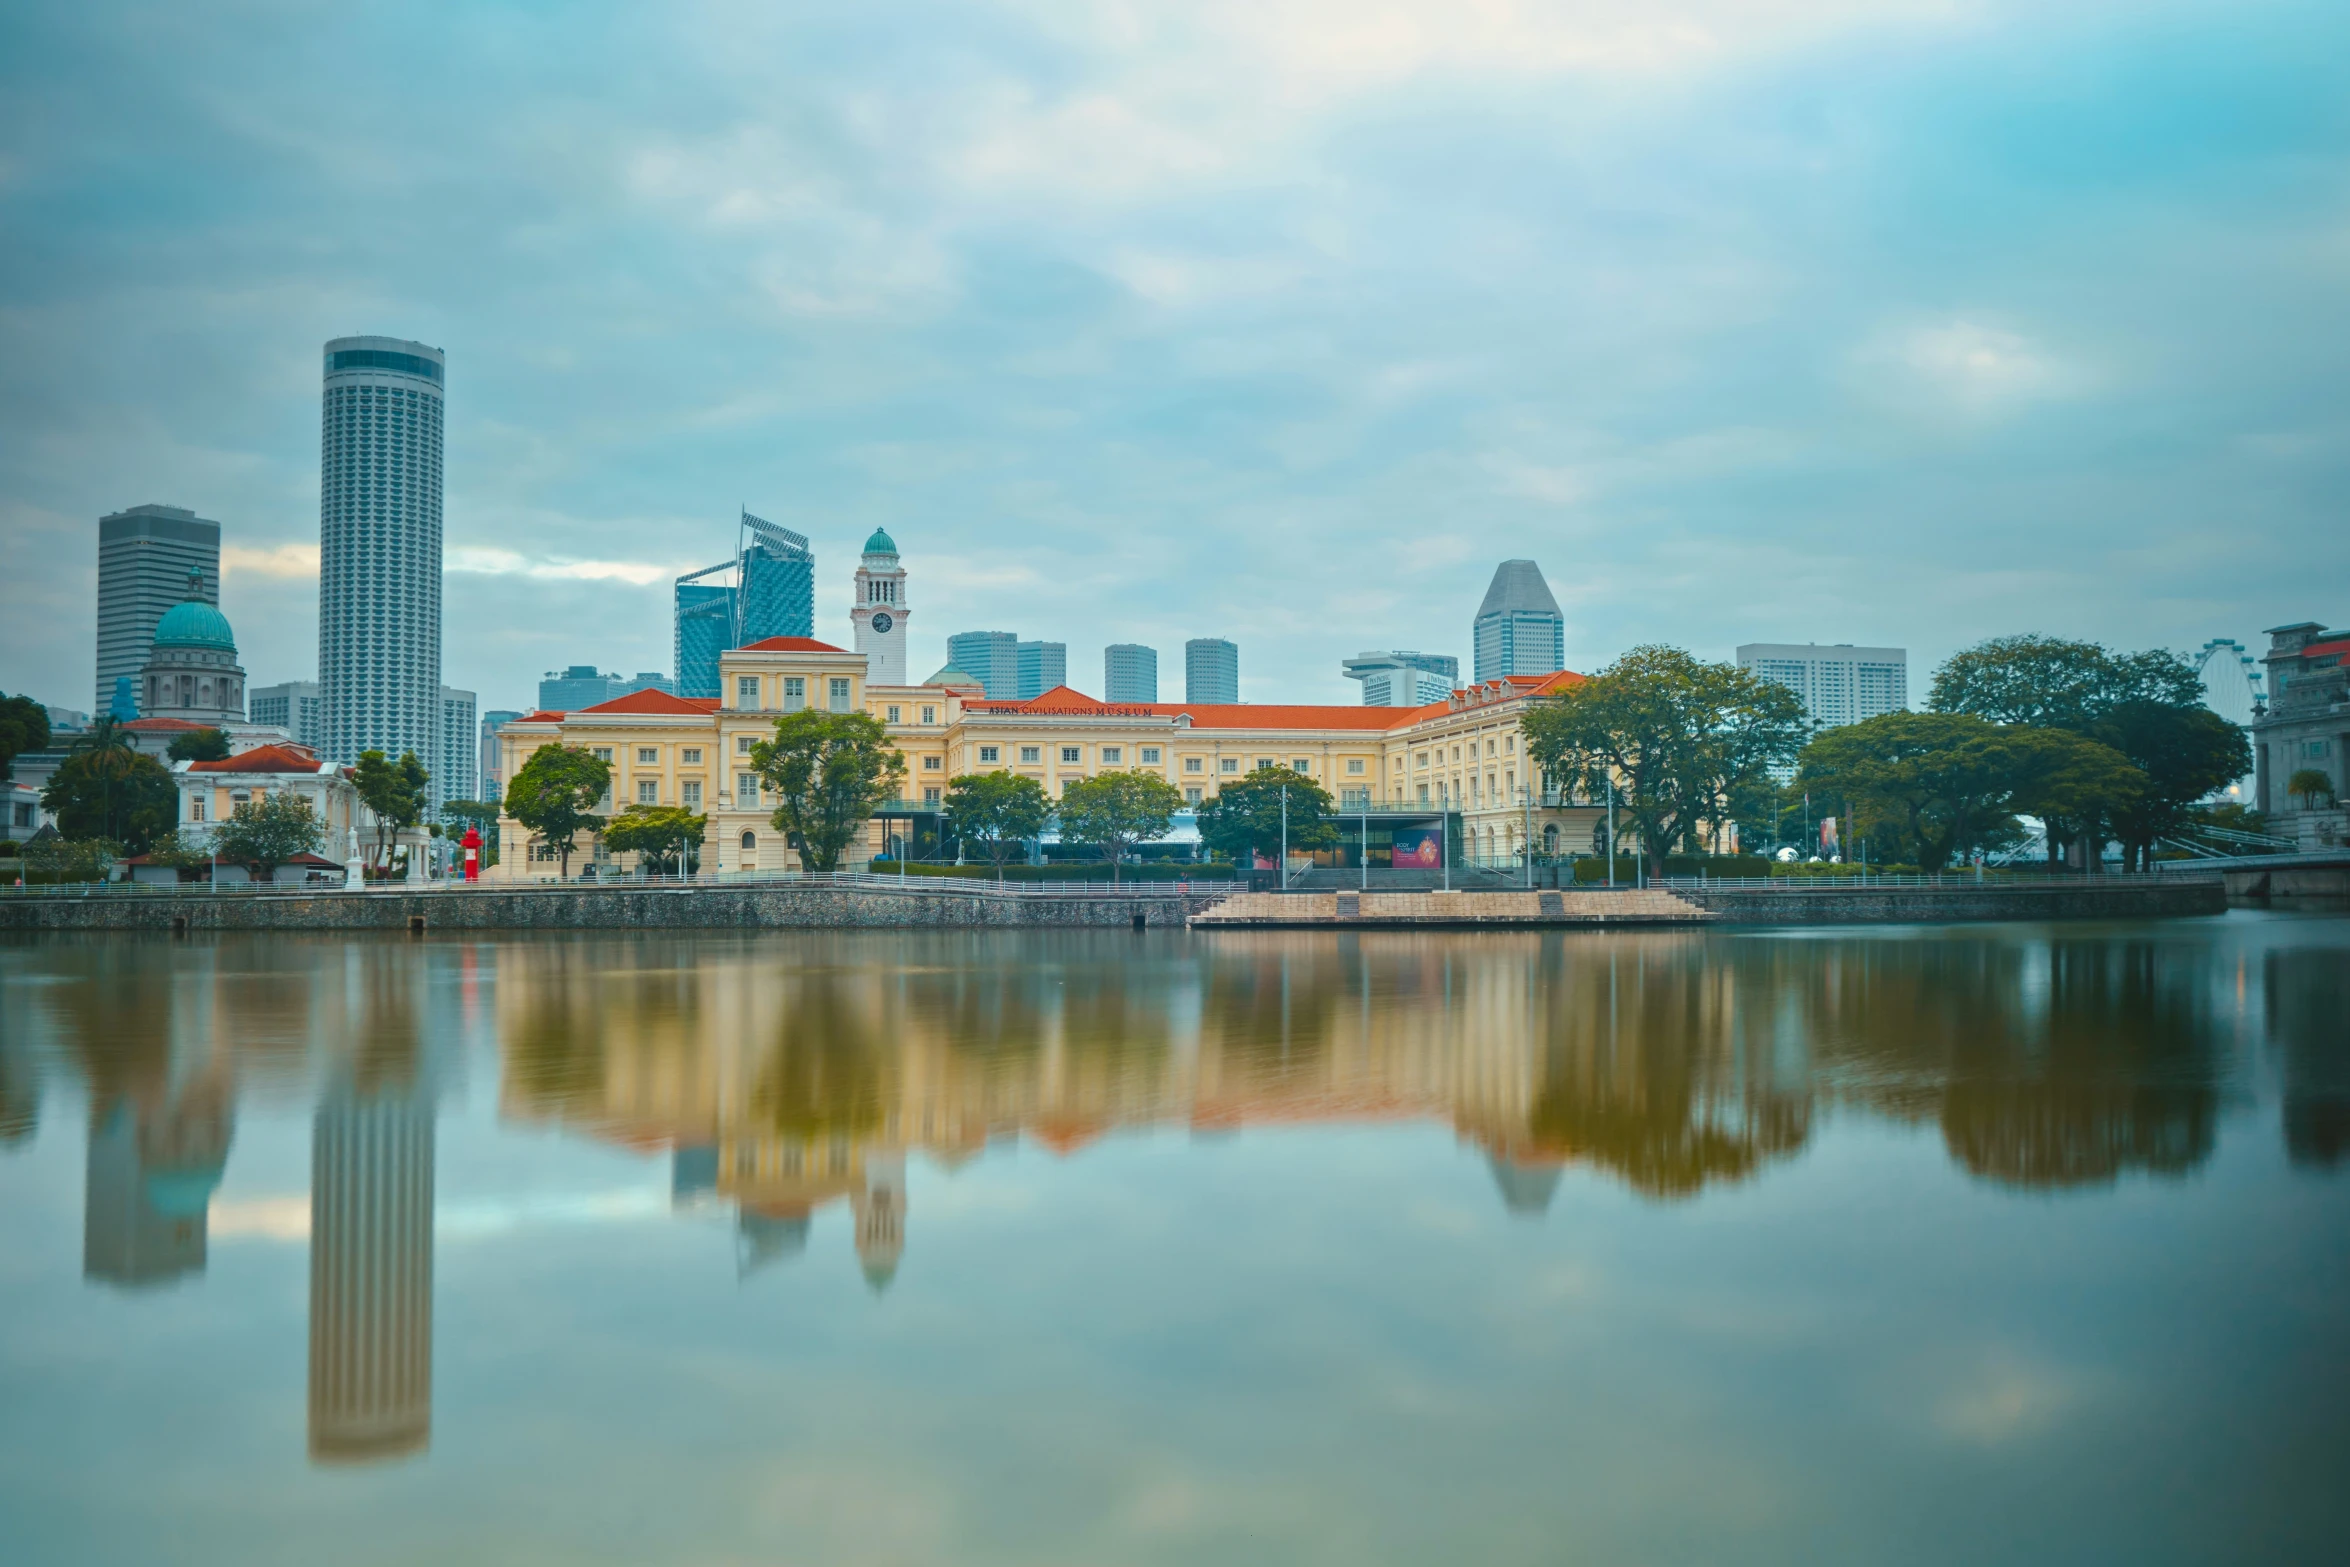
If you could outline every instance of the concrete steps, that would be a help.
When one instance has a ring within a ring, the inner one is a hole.
[[[1456,890],[1451,892],[1381,892],[1237,893],[1189,921],[1193,928],[1250,927],[1581,926],[1643,924],[1703,924],[1719,917],[1674,893],[1658,890],[1589,891],[1569,890],[1486,892]]]

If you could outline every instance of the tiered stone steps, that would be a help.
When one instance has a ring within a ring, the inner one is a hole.
[[[1616,891],[1550,890],[1502,892],[1431,892],[1237,893],[1189,920],[1193,928],[1250,927],[1572,926],[1707,923],[1719,917],[1669,891],[1628,889]]]

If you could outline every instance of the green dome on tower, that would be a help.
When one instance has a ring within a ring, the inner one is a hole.
[[[864,545],[863,554],[884,554],[895,555],[899,553],[897,547],[889,534],[883,529],[877,528]]]
[[[217,608],[201,601],[191,600],[174,605],[158,620],[153,639],[154,646],[210,649],[234,653],[236,648],[230,624]]]

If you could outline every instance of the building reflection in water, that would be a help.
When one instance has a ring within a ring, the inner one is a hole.
[[[360,1094],[347,1089],[331,1094],[314,1119],[311,1200],[309,1349],[309,1452],[319,1462],[368,1462],[423,1451],[430,1433],[435,1122],[431,1102],[413,1093]]]

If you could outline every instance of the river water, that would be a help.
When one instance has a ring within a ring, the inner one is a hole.
[[[2343,1559],[2350,1500],[2350,918],[2245,913],[2147,924],[1626,933],[814,934],[26,941],[0,945],[0,1556],[12,1563],[793,1563],[2308,1562]]]

